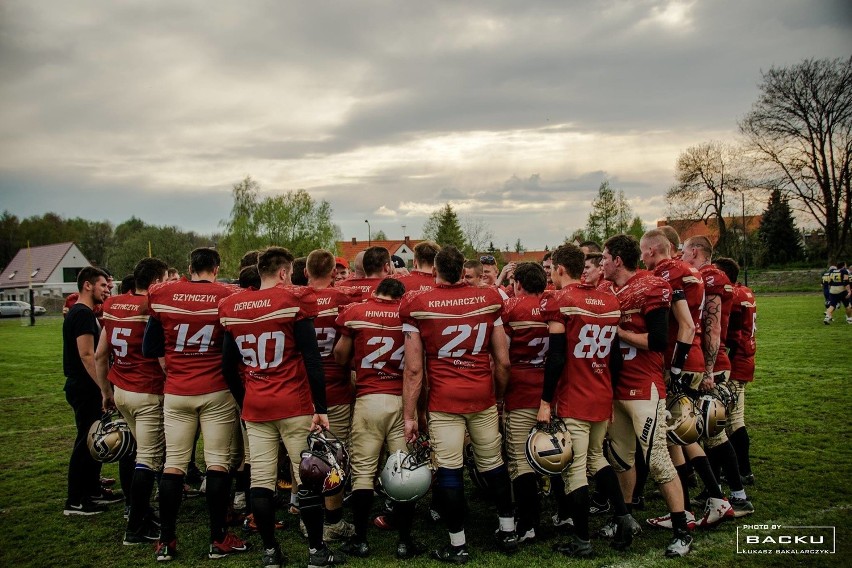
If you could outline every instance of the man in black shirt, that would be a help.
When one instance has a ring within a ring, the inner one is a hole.
[[[102,505],[122,500],[122,497],[100,487],[100,463],[91,457],[87,444],[88,431],[93,423],[100,419],[103,408],[114,407],[111,386],[108,381],[98,382],[94,358],[100,327],[93,310],[96,305],[100,305],[110,295],[106,272],[94,267],[82,268],[78,276],[79,299],[69,310],[63,323],[63,366],[66,379],[65,387],[66,399],[74,411],[77,434],[69,463],[68,476],[68,494],[63,515],[93,515],[103,511]]]

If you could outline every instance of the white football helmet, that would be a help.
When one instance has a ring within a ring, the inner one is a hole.
[[[107,463],[115,462],[136,451],[136,442],[126,421],[118,412],[106,412],[101,419],[93,423],[89,431],[87,442],[90,453],[95,460]]]
[[[392,454],[388,458],[380,476],[383,489],[389,498],[395,501],[402,502],[416,501],[427,493],[432,483],[432,471],[430,465],[430,449],[427,438],[421,436],[414,444],[413,449],[407,453],[400,450]]]
[[[573,462],[573,449],[570,435],[562,420],[555,419],[549,424],[539,423],[530,430],[525,449],[526,458],[531,467],[537,472],[543,475],[553,475],[561,473]]]

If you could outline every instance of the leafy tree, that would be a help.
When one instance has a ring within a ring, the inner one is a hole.
[[[632,216],[632,211],[621,190],[616,192],[610,185],[608,181],[604,181],[600,185],[597,198],[592,203],[592,210],[589,214],[585,234],[585,240],[591,240],[602,242],[612,235],[627,232]]]
[[[379,230],[372,235],[372,240],[379,241],[383,241],[388,240],[387,236],[383,230]]]
[[[716,141],[710,141],[689,148],[679,156],[676,166],[676,183],[667,192],[671,217],[680,219],[701,220],[715,219],[718,227],[719,238],[716,247],[725,254],[729,253],[731,239],[724,215],[726,203],[734,193],[748,189],[751,183],[744,171],[741,152],[738,148]]]
[[[5,210],[0,218],[0,266],[5,268],[21,248],[26,245],[26,241],[22,241],[19,218]]]
[[[782,194],[780,189],[775,189],[772,193],[767,208],[763,213],[758,233],[762,246],[764,264],[782,264],[801,259],[803,250],[800,245],[800,239],[788,200]]]
[[[225,274],[235,275],[239,260],[246,251],[273,245],[286,247],[296,256],[304,256],[313,250],[320,248],[335,250],[335,241],[341,238],[341,231],[332,221],[332,208],[326,200],[316,202],[306,190],[289,191],[284,194],[259,198],[260,185],[247,176],[243,181],[233,186],[234,203],[229,221],[224,222],[225,232],[221,239],[222,262]]]
[[[116,227],[115,233],[127,236],[116,246],[111,248],[106,261],[109,268],[118,279],[132,272],[139,259],[149,256],[149,246],[152,255],[185,273],[188,269],[189,254],[194,248],[213,245],[210,237],[192,232],[185,232],[174,226],[160,226],[148,225],[134,217]]]
[[[448,202],[445,206],[433,212],[424,225],[423,233],[425,239],[430,239],[442,246],[454,246],[460,250],[465,250],[466,240],[462,230],[458,216]]]
[[[526,251],[526,247],[524,247],[520,239],[519,237],[514,245],[514,251],[517,253],[523,253]]]
[[[625,234],[631,235],[640,240],[645,231],[643,222],[639,216],[635,216]]]
[[[809,59],[791,67],[773,68],[762,74],[759,97],[740,125],[741,132],[746,136],[749,147],[784,193],[792,198],[793,202],[816,221],[825,233],[828,258],[832,259],[850,251],[850,235],[852,231],[852,106],[852,56],[845,59]]]

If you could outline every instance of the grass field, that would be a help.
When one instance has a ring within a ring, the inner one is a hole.
[[[822,325],[822,299],[817,295],[759,297],[757,380],[747,392],[747,413],[757,485],[749,493],[757,511],[753,516],[727,524],[712,532],[695,534],[694,552],[687,558],[671,561],[661,557],[668,533],[647,528],[628,554],[613,554],[604,542],[593,541],[597,555],[593,560],[569,562],[580,567],[621,566],[841,566],[852,559],[849,526],[852,498],[849,487],[852,458],[849,442],[849,378],[852,367],[852,328],[839,317],[833,326]],[[120,504],[98,517],[68,518],[61,515],[65,494],[67,461],[74,436],[72,412],[64,399],[61,359],[61,318],[39,318],[35,327],[23,327],[18,319],[0,321],[0,566],[150,566],[155,564],[151,547],[121,547],[124,523]],[[837,555],[824,557],[736,555],[736,528],[746,523],[837,526]],[[467,530],[475,567],[564,566],[566,559],[549,551],[557,536],[544,531],[539,542],[508,558],[492,551],[491,532],[497,527],[494,511],[473,491]],[[203,498],[184,501],[178,528],[180,557],[172,565],[187,566],[216,563],[234,567],[259,566],[259,537],[250,537],[252,552],[218,561],[206,560],[207,522]],[[349,560],[353,567],[394,565],[395,533],[371,532],[372,558]],[[296,531],[296,518],[281,512],[287,526],[278,536],[293,565],[306,565],[306,544]],[[427,523],[425,503],[420,504],[415,528],[424,542],[433,546],[445,543],[445,530]],[[636,515],[640,518],[663,513],[662,500],[649,499],[649,509]],[[414,566],[435,566],[439,563],[423,558],[408,562]],[[105,466],[105,473],[118,476],[114,466]],[[545,514],[552,514],[553,503],[545,501]],[[604,520],[593,518],[593,530]]]

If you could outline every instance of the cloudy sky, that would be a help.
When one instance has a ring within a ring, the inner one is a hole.
[[[852,55],[852,6],[848,1],[760,0],[679,1],[675,0],[416,2],[383,1],[327,2],[141,0],[124,2],[5,0],[0,5],[0,208],[22,217],[50,212],[120,223],[134,214],[147,222],[211,233],[230,212],[232,184],[251,174],[268,194],[301,188],[330,203],[345,238],[367,239],[365,219],[392,238],[418,237],[427,214],[448,201],[464,216],[483,219],[501,248],[519,238],[528,249],[552,245],[585,223],[591,201],[603,179],[625,192],[634,209],[648,225],[665,214],[664,190],[672,183],[676,156],[691,145],[715,139],[734,140],[738,121],[755,101],[761,71],[807,59]]]

